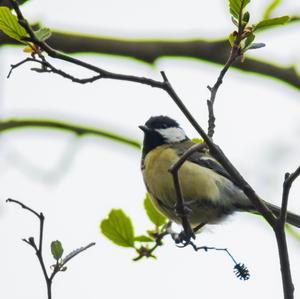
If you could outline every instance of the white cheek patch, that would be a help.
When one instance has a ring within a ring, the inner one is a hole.
[[[184,131],[181,128],[177,127],[173,127],[169,128],[161,129],[156,129],[157,132],[169,143],[173,143],[180,142],[186,139],[187,138]]]

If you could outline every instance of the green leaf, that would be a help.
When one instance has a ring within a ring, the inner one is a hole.
[[[130,218],[120,209],[112,209],[107,219],[104,219],[100,224],[100,228],[102,233],[110,240],[117,245],[125,247],[134,247],[134,230]]]
[[[240,16],[242,16],[243,9],[245,8],[250,1],[251,0],[229,0],[229,7],[231,15],[238,20],[240,19]]]
[[[149,237],[144,235],[139,235],[141,236],[136,236],[134,239],[135,241],[140,242],[154,242],[154,239],[153,239]]]
[[[50,30],[51,29],[44,27],[46,28],[41,28],[38,30],[34,32],[36,36],[40,41],[44,41],[48,39],[51,35],[52,34]]]
[[[51,243],[51,251],[54,259],[57,261],[61,258],[64,250],[63,249],[62,245],[60,241],[56,240]]]
[[[255,25],[254,26],[254,31],[261,29],[265,27],[268,27],[278,25],[282,25],[286,24],[289,20],[289,16],[281,16],[283,17],[278,17],[270,19],[268,19],[261,21]]]
[[[251,33],[245,40],[245,44],[243,50],[247,50],[251,45],[253,42],[255,38],[255,35]]]
[[[272,13],[282,1],[283,0],[273,0],[268,6],[265,11],[263,15],[263,19],[269,19]]]
[[[147,192],[144,202],[144,207],[149,218],[153,224],[157,227],[159,227],[165,224],[167,220],[168,219],[159,212],[157,210],[154,206],[150,198],[149,192],[148,194]]]
[[[13,15],[9,8],[5,7],[0,7],[0,30],[5,34],[14,39],[26,44],[22,39],[27,36],[27,33],[25,29],[19,24],[18,19],[15,15]]]

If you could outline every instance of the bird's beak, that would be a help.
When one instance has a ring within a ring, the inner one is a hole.
[[[147,126],[143,125],[139,125],[141,126],[137,126],[145,133],[150,132],[150,130]]]

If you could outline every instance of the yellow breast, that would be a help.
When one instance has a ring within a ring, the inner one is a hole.
[[[167,211],[158,204],[155,199],[157,199],[167,206],[167,207],[174,208],[176,201],[176,196],[173,179],[172,175],[168,171],[173,164],[179,159],[174,149],[170,148],[166,145],[164,145],[156,148],[147,154],[144,161],[144,165],[143,174],[145,183],[149,192],[152,196],[154,203],[158,209],[168,217],[176,221],[178,220],[174,212]],[[185,202],[198,202],[200,207],[202,200],[214,199],[218,200],[219,196],[219,191],[215,179],[215,175],[213,171],[209,169],[188,161],[186,161],[179,170],[179,176],[183,197]],[[201,220],[207,216],[203,215],[191,215],[191,218],[201,218]]]

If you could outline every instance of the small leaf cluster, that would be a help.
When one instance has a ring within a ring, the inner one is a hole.
[[[12,11],[8,7],[4,6],[0,6],[0,31],[1,31],[8,36],[26,45],[24,52],[33,54],[37,54],[40,50],[39,47],[31,42],[28,34],[23,26],[19,22],[17,16],[13,15]],[[49,28],[44,27],[37,30],[33,32],[37,40],[41,41],[45,41],[51,36],[51,32]]]
[[[155,209],[148,193],[144,200],[144,208],[149,219],[155,227],[151,230],[147,230],[146,234],[139,235],[135,235],[134,228],[130,217],[125,214],[123,210],[119,209],[112,209],[107,218],[101,221],[100,225],[100,229],[103,235],[105,236],[115,244],[122,247],[133,248],[139,255],[133,260],[138,260],[144,257],[149,257],[156,258],[152,253],[157,247],[162,245],[161,240],[164,235],[164,231],[167,221],[167,219]]]
[[[246,6],[250,3],[250,0],[229,0],[229,8],[232,19],[233,24],[238,28],[228,36],[229,41],[232,47],[238,47],[241,55],[247,51],[251,49],[257,49],[265,46],[265,43],[254,43],[255,37],[256,37],[254,33],[260,30],[273,26],[286,24],[289,20],[289,16],[284,16],[272,18],[264,19],[256,24],[249,25],[250,17],[250,13],[247,11],[245,11]]]

